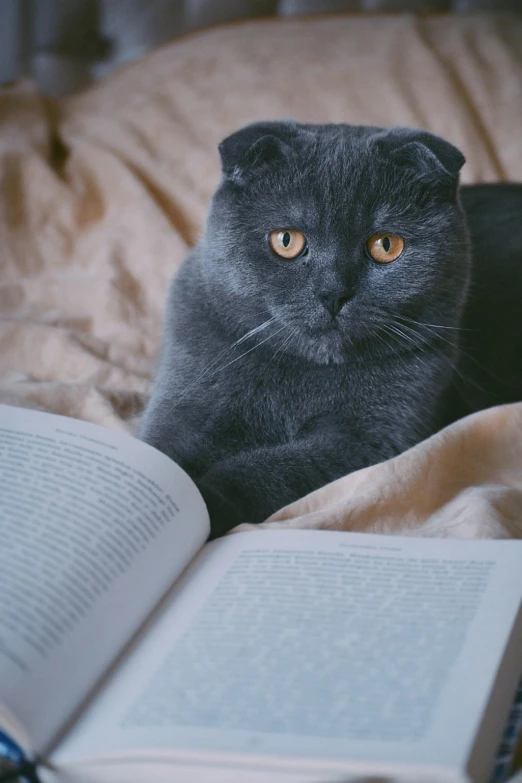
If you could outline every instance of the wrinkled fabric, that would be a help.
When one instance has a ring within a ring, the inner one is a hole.
[[[30,83],[21,83],[0,91],[0,397],[129,431],[146,395],[160,344],[162,313],[170,278],[202,229],[207,203],[219,179],[218,141],[242,124],[260,119],[293,117],[303,121],[418,125],[445,136],[464,150],[468,160],[463,172],[463,181],[522,180],[522,21],[516,17],[383,15],[370,17],[358,14],[249,22],[196,33],[163,47],[85,93],[57,104],[43,98]]]
[[[421,126],[446,137],[466,153],[463,182],[522,180],[522,21],[513,16],[342,16],[250,22],[197,33],[163,47],[85,93],[53,104],[25,82],[0,90],[0,402],[33,406],[128,431],[145,400],[160,344],[162,316],[169,280],[202,229],[207,203],[220,177],[216,143],[239,126],[260,119],[293,117],[299,121]],[[522,404],[489,410],[465,419],[394,459],[344,477],[276,513],[264,526],[359,530],[404,534],[471,537],[519,537],[522,523]]]
[[[522,538],[522,402],[489,409],[464,418],[393,459],[355,472],[327,485],[278,511],[262,524],[238,526],[233,532],[241,532],[248,529],[285,529],[306,528],[434,537],[477,538]]]

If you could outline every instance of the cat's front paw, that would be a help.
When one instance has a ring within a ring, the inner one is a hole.
[[[212,470],[196,483],[206,504],[210,517],[211,529],[210,540],[220,537],[229,531],[242,521],[241,511],[235,503],[230,499],[232,496],[224,493],[221,483],[212,474]]]

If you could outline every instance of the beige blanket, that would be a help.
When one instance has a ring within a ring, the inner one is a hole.
[[[147,393],[160,340],[162,313],[168,282],[189,247],[196,240],[219,173],[216,145],[223,136],[250,120],[291,116],[304,121],[341,121],[382,125],[405,124],[422,126],[448,137],[467,154],[463,181],[522,180],[522,20],[507,17],[390,15],[386,16],[343,15],[253,22],[196,33],[162,48],[88,92],[59,104],[50,103],[27,82],[3,89],[0,94],[0,397],[127,430]],[[522,465],[516,435],[521,413],[516,407],[477,417],[391,462],[351,476],[281,512],[276,518],[298,524],[375,529],[379,518],[387,529],[470,534],[516,535],[520,510],[520,485],[514,480]]]
[[[311,528],[360,531],[376,533],[440,537],[479,538],[522,538],[522,402],[490,409],[465,418],[391,460],[357,471],[318,490],[279,511],[261,525],[240,525],[233,532],[241,532],[248,529]]]

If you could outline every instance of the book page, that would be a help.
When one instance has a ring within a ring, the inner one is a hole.
[[[169,752],[180,760],[233,757],[276,758],[286,757],[309,763],[323,759],[349,770],[365,770],[377,775],[387,768],[432,767],[464,773],[473,742],[519,611],[522,594],[522,542],[433,540],[322,531],[261,531],[239,534],[208,544],[192,565],[171,602],[77,726],[56,751],[56,762],[70,763],[91,757],[113,759]],[[506,715],[519,671],[506,686]]]
[[[203,500],[193,482],[177,465],[149,446],[125,435],[69,418],[0,405],[0,703],[28,733],[37,752],[47,745],[203,544],[209,533],[209,519]]]

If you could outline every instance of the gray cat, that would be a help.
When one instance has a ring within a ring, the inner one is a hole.
[[[522,397],[522,340],[520,244],[509,233],[521,236],[522,186],[459,188],[458,177],[465,157],[444,139],[417,129],[265,122],[244,127],[220,143],[223,178],[212,200],[204,235],[181,267],[169,294],[163,349],[152,396],[142,422],[141,437],[177,461],[196,481],[209,507],[214,537],[242,521],[259,522],[282,506],[344,474],[394,456],[466,412]],[[469,234],[476,248],[472,263]]]

